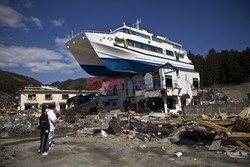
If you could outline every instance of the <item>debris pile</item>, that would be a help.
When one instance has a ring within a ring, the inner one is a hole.
[[[123,112],[119,110],[115,110],[107,112],[102,111],[97,114],[99,115],[87,115],[85,110],[83,114],[72,111],[64,111],[70,113],[60,113],[56,115],[62,119],[56,130],[71,128],[70,129],[75,131],[74,137],[90,137],[96,135],[106,138],[109,136],[117,137],[117,140],[122,141],[135,139],[144,142],[153,141],[166,142],[181,145],[197,145],[205,147],[207,150],[219,152],[234,158],[244,158],[250,154],[250,107],[247,107],[237,115],[225,113],[212,113],[191,118],[189,117],[182,117],[178,115],[173,115],[166,113],[159,113],[153,112],[149,113]],[[0,113],[0,118],[1,137],[8,137],[9,134],[26,134],[36,132],[39,134],[37,129],[40,115],[38,111],[33,109],[20,112],[16,111]],[[176,156],[181,157],[181,153],[176,154]]]
[[[242,97],[244,97],[244,95],[238,96],[232,96],[232,93],[228,93],[228,91],[218,88],[207,88],[209,89],[204,89],[198,92],[198,96],[195,98],[194,99],[193,103],[197,105],[200,104],[206,105],[211,104],[219,104],[232,103],[236,104],[239,103],[243,103],[247,102],[247,99]]]
[[[12,111],[7,110],[4,113],[3,110],[0,114],[0,136],[3,137],[9,137],[9,135],[16,136],[20,135],[19,137],[23,136],[32,132],[35,132],[37,127],[39,123],[39,118],[40,114],[37,114],[38,112],[31,109],[31,110],[24,111],[10,110]]]
[[[120,140],[128,140],[134,138],[145,141],[157,140],[163,142],[169,142],[177,144],[185,144],[202,145],[210,151],[222,152],[226,155],[236,158],[243,158],[250,154],[250,108],[245,108],[240,114],[236,115],[233,114],[229,115],[226,113],[215,113],[193,118],[188,118],[176,116],[171,116],[165,113],[151,113],[148,115],[136,113],[131,114],[127,113],[116,112],[99,115],[96,118],[102,122],[99,127],[96,125],[91,127],[87,127],[77,131],[76,136],[91,136],[99,134],[104,138],[112,134],[118,136]],[[181,156],[179,153],[177,156]]]

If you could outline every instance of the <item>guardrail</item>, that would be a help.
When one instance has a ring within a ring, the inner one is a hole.
[[[111,34],[109,32],[103,31],[87,30],[84,30],[80,32],[74,35],[73,35],[71,39],[83,33],[89,32],[92,33],[98,33]]]

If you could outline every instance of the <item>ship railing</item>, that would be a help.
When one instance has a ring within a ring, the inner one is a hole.
[[[110,34],[110,32],[102,31],[88,30],[84,30],[72,36],[75,37],[83,33],[89,32],[92,33],[99,33]]]

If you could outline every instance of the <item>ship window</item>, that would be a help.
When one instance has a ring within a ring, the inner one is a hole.
[[[150,36],[137,32],[124,28],[116,31],[117,32],[123,32],[127,34],[130,34],[142,37],[148,39],[150,39]]]
[[[166,49],[166,54],[172,56],[174,56],[173,51],[167,50]]]
[[[152,35],[152,40],[156,42],[162,43],[166,43],[168,41],[161,39],[157,38],[155,35],[153,37]]]
[[[179,53],[175,51],[175,55],[177,60],[179,61],[180,58],[184,58],[184,54]]]
[[[131,46],[139,48],[146,50],[155,52],[160,53],[164,52],[163,51],[162,48],[160,48],[146,44],[135,41],[128,39],[127,39],[129,47],[130,46]]]

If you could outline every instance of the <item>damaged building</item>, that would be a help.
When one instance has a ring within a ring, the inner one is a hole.
[[[42,86],[40,87],[26,87],[22,90],[20,90],[20,98],[19,96],[20,102],[20,110],[28,110],[26,109],[41,107],[45,105],[50,106],[56,109],[57,110],[66,109],[70,106],[66,103],[68,99],[78,95],[86,95],[97,91],[91,90],[61,90],[55,87],[47,86]]]
[[[151,111],[166,112],[175,112],[182,111],[182,105],[188,105],[192,102],[192,98],[197,95],[199,87],[200,78],[198,72],[189,70],[189,71],[175,69],[175,68],[170,69],[168,68],[162,68],[150,73],[122,77],[122,89],[117,89],[118,84],[114,81],[104,82],[102,87],[100,90],[101,93],[98,98],[98,103],[103,105],[108,108],[111,109],[119,108],[121,111],[125,111],[127,107],[134,110],[142,110],[146,109]],[[107,89],[109,84],[112,84],[113,89]]]

